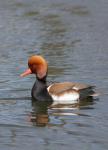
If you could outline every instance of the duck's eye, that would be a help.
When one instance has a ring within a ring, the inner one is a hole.
[[[32,66],[31,64],[31,69],[33,73],[36,73],[36,65],[34,63]]]

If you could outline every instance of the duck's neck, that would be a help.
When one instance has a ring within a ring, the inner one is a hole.
[[[46,85],[47,83],[46,84],[47,80],[46,82],[46,76],[45,76],[41,79],[37,77],[36,78],[37,82],[42,83]]]
[[[32,97],[37,100],[42,101],[52,101],[52,99],[47,90],[46,79],[46,77],[45,77],[41,79],[37,78],[37,79],[32,89]]]

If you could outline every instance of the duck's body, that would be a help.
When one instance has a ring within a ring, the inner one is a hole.
[[[47,63],[43,57],[36,55],[31,57],[28,62],[29,69],[27,69],[27,71],[22,74],[21,75],[21,76],[25,76],[32,73],[36,74],[36,78],[37,78],[35,83],[32,89],[31,96],[32,94],[33,99],[40,101],[55,101],[59,103],[69,103],[67,102],[73,103],[80,99],[82,99],[93,95],[94,93],[93,88],[94,87],[86,84],[84,84],[73,82],[67,82],[59,83],[55,83],[49,86],[48,87],[46,82],[47,72]]]
[[[55,101],[63,102],[62,101],[65,103],[68,101],[69,102],[75,102],[75,101],[80,99],[80,100],[85,98],[89,96],[92,96],[94,94],[93,87],[89,85],[85,84],[78,83],[74,82],[64,82],[60,83],[57,83],[50,85],[47,89],[49,93]]]

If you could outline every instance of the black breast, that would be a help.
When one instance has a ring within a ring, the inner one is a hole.
[[[47,90],[46,82],[45,81],[37,80],[34,85],[32,89],[31,96],[32,94],[32,98],[38,101],[52,101],[52,99]]]

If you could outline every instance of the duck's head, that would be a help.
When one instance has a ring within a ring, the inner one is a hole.
[[[46,77],[47,75],[47,67],[48,69],[47,65],[48,66],[46,61],[42,56],[38,55],[33,55],[35,56],[31,56],[28,61],[28,67],[29,67],[25,72],[20,75],[22,77],[26,76],[30,74],[36,74],[36,75],[38,79],[42,79]]]

